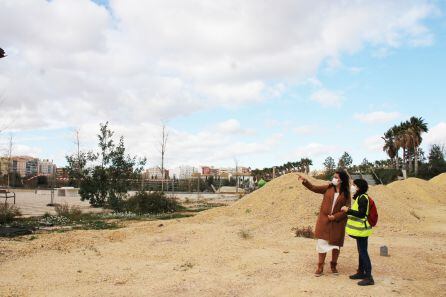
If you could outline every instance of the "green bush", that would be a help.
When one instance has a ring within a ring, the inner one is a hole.
[[[71,207],[66,203],[62,204],[56,204],[55,206],[55,210],[58,216],[62,216],[74,221],[78,220],[82,217],[82,212],[79,206],[73,205]]]
[[[441,164],[421,164],[419,168],[418,176],[417,177],[428,180],[436,176],[445,172],[446,172],[446,164],[443,164],[439,163]]]
[[[185,209],[177,201],[176,199],[166,197],[164,193],[160,192],[154,192],[150,193],[144,192],[137,192],[135,195],[122,202],[123,205],[120,207],[122,210],[138,214],[150,214],[171,213],[180,210]]]
[[[2,224],[9,223],[13,221],[15,217],[20,216],[21,214],[20,210],[14,205],[12,204],[4,203],[0,203],[0,224]]]
[[[384,184],[388,184],[398,179],[398,176],[401,176],[401,171],[397,169],[385,168],[378,168],[374,170],[376,175],[379,177],[379,181],[375,176],[373,176],[376,182],[376,183],[380,184],[382,180],[383,185]]]

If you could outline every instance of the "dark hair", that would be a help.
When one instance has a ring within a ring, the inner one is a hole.
[[[362,179],[356,179],[352,182],[358,187],[358,191],[354,194],[353,198],[355,199],[360,196],[364,194],[368,191],[368,184],[366,180]]]
[[[335,173],[339,175],[341,181],[340,188],[340,192],[343,193],[346,198],[350,199],[350,177],[345,170],[339,170],[335,172]]]

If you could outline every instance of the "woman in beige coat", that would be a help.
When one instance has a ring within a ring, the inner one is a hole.
[[[334,175],[331,183],[326,185],[318,186],[312,184],[304,177],[299,174],[299,179],[305,187],[316,193],[323,194],[323,198],[315,229],[315,237],[318,239],[316,248],[319,256],[318,266],[314,276],[321,276],[323,273],[324,265],[327,252],[332,251],[331,271],[336,274],[338,273],[337,268],[337,261],[339,256],[340,250],[344,243],[345,229],[347,217],[341,209],[344,205],[350,207],[351,203],[350,186],[350,179],[348,175],[345,171],[337,171]]]

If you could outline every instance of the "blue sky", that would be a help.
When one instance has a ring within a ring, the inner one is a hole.
[[[0,24],[28,15],[31,23],[12,26],[16,32],[0,32],[2,45],[10,56],[0,61],[0,88],[3,92],[3,107],[11,115],[0,123],[4,128],[0,135],[0,148],[5,152],[9,135],[13,137],[15,152],[54,160],[59,165],[65,165],[64,156],[74,150],[74,130],[80,130],[82,150],[94,149],[99,123],[109,120],[117,135],[124,135],[131,154],[148,157],[150,167],[159,163],[158,145],[161,123],[166,123],[170,134],[167,157],[169,168],[183,164],[198,165],[233,166],[236,158],[241,165],[260,167],[276,165],[306,157],[313,158],[316,168],[321,168],[323,160],[329,155],[336,159],[347,150],[358,164],[365,158],[373,160],[386,158],[379,138],[389,127],[414,115],[425,119],[431,130],[425,137],[424,150],[434,143],[446,143],[446,118],[444,114],[446,65],[446,22],[444,1],[377,1],[373,3],[329,5],[323,1],[312,6],[303,2],[283,1],[283,5],[267,1],[259,8],[254,1],[240,4],[236,1],[216,2],[212,5],[201,2],[190,6],[188,2],[153,5],[128,0],[126,7],[118,1],[98,1],[101,5],[88,1],[60,1],[23,1],[26,5],[1,7]],[[31,37],[33,16],[37,17],[44,11],[46,20],[38,34]],[[258,13],[266,13],[265,17],[258,21]],[[309,13],[313,18],[304,18]]]

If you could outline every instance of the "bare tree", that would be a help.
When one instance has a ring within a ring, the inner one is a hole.
[[[8,149],[8,160],[7,177],[7,187],[9,190],[10,180],[11,171],[12,157],[13,139],[12,135],[11,134],[9,138]],[[15,177],[14,180],[15,182]]]
[[[236,193],[238,193],[239,183],[238,168],[238,162],[237,158],[234,157],[235,166],[235,170],[236,184]]]
[[[162,137],[160,145],[161,159],[161,191],[164,192],[164,181],[165,177],[164,168],[164,161],[167,145],[168,136],[168,132],[166,128],[166,126],[163,122],[162,129]]]
[[[78,174],[77,175],[77,187],[80,188],[80,184],[81,180],[80,181],[81,173],[81,156],[80,145],[79,134],[79,130],[76,130],[75,133],[76,133],[75,138],[75,142],[77,149],[77,158],[76,169]]]

